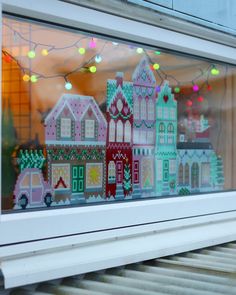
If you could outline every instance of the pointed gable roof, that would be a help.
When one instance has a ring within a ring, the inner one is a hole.
[[[121,91],[122,93],[122,94],[126,100],[129,107],[132,111],[133,103],[133,83],[131,82],[123,81],[122,86],[119,85],[117,88],[117,80],[115,79],[110,79],[108,80],[107,81],[107,109],[109,109],[117,93],[117,92]]]
[[[72,114],[76,121],[81,121],[81,119],[84,115],[90,106],[91,107],[95,116],[96,116],[98,120],[103,122],[103,124],[107,125],[107,124],[106,120],[97,103],[93,97],[89,96],[85,96],[74,94],[63,94],[57,102],[56,104],[51,111],[47,116],[45,119],[45,125],[47,125],[49,120],[52,118],[55,120],[60,113],[61,113],[65,106],[67,106],[70,110]]]
[[[132,80],[135,85],[146,86],[155,86],[156,82],[155,76],[150,68],[150,65],[147,56],[143,56],[139,63],[135,69],[132,76]]]
[[[165,79],[163,86],[161,86],[161,90],[158,94],[157,103],[158,106],[162,106],[177,107],[177,102],[174,97],[174,94],[172,94],[172,90],[170,86],[169,88],[169,82],[166,80]]]

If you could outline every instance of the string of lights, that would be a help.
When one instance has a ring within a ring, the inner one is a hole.
[[[193,103],[193,98],[197,96],[197,102],[203,102],[204,98],[201,94],[202,90],[206,87],[209,92],[212,88],[209,82],[210,75],[215,76],[220,75],[220,70],[213,64],[209,64],[204,70],[200,69],[200,74],[199,74],[191,80],[182,82],[178,80],[175,76],[168,73],[162,68],[159,61],[157,61],[162,52],[154,50],[155,58],[151,58],[147,51],[140,47],[129,46],[131,49],[135,49],[137,54],[145,54],[149,59],[150,63],[150,67],[156,74],[158,78],[158,84],[156,87],[156,93],[160,92],[163,81],[167,79],[174,82],[173,90],[177,95],[181,96],[181,87],[192,83],[192,93],[191,97],[187,99],[186,103],[187,107],[191,107]],[[80,71],[93,73],[97,73],[97,64],[101,63],[103,59],[102,56],[105,48],[109,41],[99,41],[100,50],[91,56],[84,62],[65,74],[58,73],[58,74],[47,75],[23,66],[18,59],[11,54],[6,49],[2,49],[3,59],[6,63],[15,62],[21,71],[23,76],[22,77],[23,81],[35,83],[40,79],[47,79],[60,78],[64,79],[64,86],[66,90],[71,90],[73,86],[70,80],[70,75]],[[98,48],[97,40],[94,38],[86,36],[82,37],[66,46],[59,47],[51,44],[47,44],[30,40],[25,37],[11,26],[4,22],[3,24],[7,29],[11,30],[17,40],[26,41],[29,45],[29,50],[27,53],[27,57],[31,60],[37,57],[39,48],[42,47],[41,52],[41,56],[46,56],[52,53],[52,51],[64,50],[72,48],[76,48],[77,52],[81,55],[85,56],[87,48],[81,46],[82,41],[88,40],[88,45],[89,49]],[[118,46],[120,43],[112,42],[113,46]],[[198,80],[205,80],[199,84]]]

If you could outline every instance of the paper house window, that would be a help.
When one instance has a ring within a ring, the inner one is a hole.
[[[110,161],[108,165],[108,181],[111,182],[115,182],[116,178],[116,168],[115,163],[114,161]]]
[[[160,123],[159,126],[159,131],[160,133],[164,133],[165,131],[165,127],[164,123]]]
[[[154,142],[154,132],[152,131],[147,131],[147,143],[149,144],[153,144]]]
[[[193,189],[195,189],[199,188],[199,164],[196,162],[195,161],[192,165],[191,170],[191,185]]]
[[[208,186],[210,183],[210,163],[202,163],[201,166],[201,185],[206,186]]]
[[[134,101],[133,107],[134,119],[139,119],[139,101],[140,100],[136,99]]]
[[[123,142],[123,124],[121,120],[120,119],[117,123],[117,131],[116,129],[117,135],[117,139],[116,137],[117,142]]]
[[[134,183],[139,183],[139,161],[134,161]]]
[[[157,171],[156,169],[157,173],[157,181],[162,181],[163,175],[163,166],[162,168],[163,164],[162,166],[162,160],[157,160]]]
[[[146,105],[146,100],[144,97],[141,101],[141,114],[140,118],[142,119],[146,119],[147,108]]]
[[[133,132],[134,136],[134,143],[138,143],[139,141],[139,131],[136,129],[135,128]]]
[[[114,142],[115,140],[115,123],[113,119],[112,118],[109,124],[109,140],[110,142]]]
[[[102,188],[103,176],[103,165],[100,163],[87,163],[86,166],[86,189],[98,189]]]
[[[187,162],[184,167],[184,183],[187,187],[189,184],[189,165]]]
[[[174,108],[171,108],[170,111],[170,119],[174,120],[176,115],[176,112]]]
[[[169,173],[172,174],[176,173],[176,160],[174,159],[170,159],[169,164],[170,166]]]
[[[61,138],[65,138],[66,139],[71,138],[72,132],[72,123],[70,118],[61,118],[60,123],[61,123],[60,128],[61,126],[61,134],[60,132]]]
[[[168,134],[167,139],[167,143],[169,144],[173,144],[174,140],[174,134],[173,136],[174,131],[174,127],[172,123],[169,123],[167,127]]]
[[[163,108],[159,107],[157,109],[157,115],[158,119],[162,119]]]
[[[165,130],[165,126],[163,122],[162,121],[159,125],[159,142],[160,144],[164,144],[165,142],[165,134],[164,136]]]
[[[126,121],[125,124],[124,130],[125,128],[124,141],[127,142],[131,142],[131,125],[129,121]]]
[[[51,166],[52,172],[52,180],[51,180],[53,188],[56,190],[62,190],[66,188],[70,188],[71,178],[70,168],[70,164],[64,163],[66,164],[52,164],[52,168]]]
[[[93,120],[86,119],[85,122],[85,138],[88,139],[94,139],[95,135],[95,121]]]
[[[153,120],[154,118],[154,111],[155,109],[154,104],[152,100],[149,100],[148,103],[148,118],[149,120]]]
[[[169,117],[169,109],[166,107],[164,107],[163,110],[163,117],[164,119],[168,119]]]
[[[184,164],[180,163],[178,169],[178,183],[179,185],[183,185],[184,176],[183,172],[184,173],[183,169],[183,165]]]
[[[152,187],[153,183],[153,163],[151,159],[149,158],[144,158],[142,162],[141,169],[142,187],[144,188],[148,188]]]
[[[146,143],[147,139],[146,137],[147,133],[145,130],[141,130],[140,133],[140,139],[139,139],[141,144],[142,142],[143,144]]]

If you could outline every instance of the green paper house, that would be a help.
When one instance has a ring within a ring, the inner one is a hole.
[[[156,103],[156,133],[155,156],[155,165],[156,187],[156,191],[157,195],[169,195],[176,194],[176,185],[177,173],[176,166],[177,152],[176,148],[177,130],[177,103],[167,81],[165,81],[158,95]]]

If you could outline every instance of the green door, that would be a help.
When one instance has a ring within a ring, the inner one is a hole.
[[[163,163],[163,181],[168,181],[169,179],[169,160],[164,160]]]
[[[84,166],[80,165],[73,165],[72,168],[72,193],[77,193],[84,192]]]

